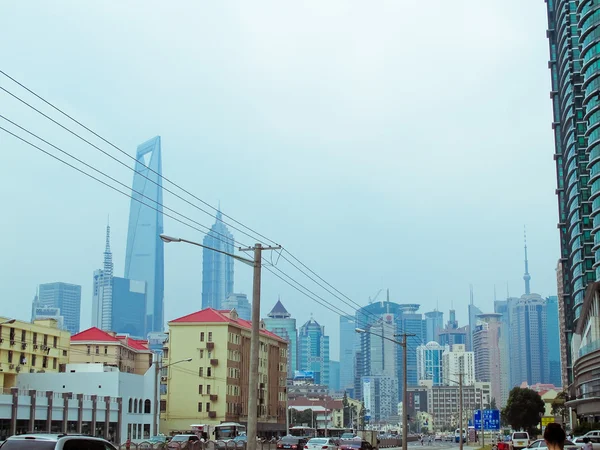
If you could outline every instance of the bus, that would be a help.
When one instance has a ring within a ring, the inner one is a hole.
[[[238,436],[245,435],[246,433],[246,426],[233,422],[225,422],[214,426],[214,440],[228,440],[233,439]]]
[[[192,424],[190,426],[192,434],[195,434],[200,439],[204,439],[206,442],[209,438],[209,425],[203,424]]]
[[[302,437],[308,437],[310,438],[317,437],[316,429],[308,427],[300,426],[294,426],[296,427],[291,427],[289,430],[289,434],[293,436]]]

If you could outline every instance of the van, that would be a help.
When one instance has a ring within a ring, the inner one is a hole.
[[[511,436],[511,446],[512,450],[519,450],[528,447],[529,443],[529,436],[527,432],[513,432]]]

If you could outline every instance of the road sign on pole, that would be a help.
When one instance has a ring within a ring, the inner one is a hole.
[[[483,429],[491,431],[500,431],[500,410],[495,410],[487,409],[483,410]],[[474,425],[475,429],[480,430],[482,429],[482,425],[481,423],[482,417],[481,410],[476,410],[474,414]]]

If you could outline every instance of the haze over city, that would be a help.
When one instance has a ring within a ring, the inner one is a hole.
[[[34,9],[19,1],[0,6],[1,69],[58,106],[134,157],[138,144],[160,134],[162,141],[163,175],[239,221],[281,244],[343,293],[363,306],[381,289],[389,289],[392,302],[421,304],[420,313],[437,308],[446,314],[453,303],[461,325],[466,323],[470,283],[474,285],[475,303],[485,312],[493,310],[494,285],[499,297],[523,295],[523,228],[526,224],[532,289],[543,296],[556,295],[556,265],[559,254],[556,187],[548,62],[547,19],[543,2],[508,1],[494,4],[474,0],[457,3],[437,2],[435,15],[419,1],[366,3],[337,1],[284,4],[277,2],[195,3],[134,2],[118,3],[39,2]],[[91,325],[92,273],[102,265],[106,223],[110,221],[115,275],[123,276],[130,201],[0,131],[0,179],[5,207],[0,219],[3,316],[29,320],[35,289],[41,283],[61,281],[83,285],[81,329]],[[165,320],[169,320],[201,309],[202,250],[189,246],[165,246]],[[133,173],[34,113],[4,92],[0,92],[1,113],[130,186]],[[339,318],[265,271],[263,278],[262,315],[270,311],[279,296],[289,312],[302,324],[313,314],[331,337],[331,352],[337,359]],[[210,227],[215,220],[165,192],[164,204]],[[279,259],[278,266],[349,314],[353,311]],[[165,217],[164,233],[201,242],[204,235]],[[252,295],[252,269],[235,263],[235,291]],[[2,76],[0,86],[22,95],[27,93]],[[131,165],[130,161],[94,137],[93,142]],[[255,241],[230,228],[235,239],[250,245]]]

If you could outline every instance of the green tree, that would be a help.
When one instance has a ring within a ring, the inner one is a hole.
[[[497,406],[495,397],[492,397],[489,405],[489,409],[496,410],[494,409],[498,409]]]
[[[313,414],[311,409],[307,409],[303,411],[300,411],[293,409],[292,418],[291,417],[292,422],[292,426],[301,426],[305,424],[311,427],[313,426],[312,421],[313,423]]]
[[[358,425],[359,425],[359,429],[364,430],[365,428],[365,418],[366,412],[364,402],[361,402],[361,406],[360,407]]]
[[[545,409],[544,403],[539,394],[531,389],[515,387],[510,392],[505,409],[503,409],[502,414],[507,423],[515,430],[525,429],[532,434],[539,423]]]

